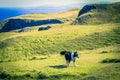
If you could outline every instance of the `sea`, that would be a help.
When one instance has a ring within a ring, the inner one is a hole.
[[[66,6],[62,7],[64,6],[54,7],[46,6],[48,7],[44,6],[33,8],[7,8],[9,7],[5,8],[5,7],[0,8],[0,22],[1,22],[6,19],[9,18],[22,15],[36,13],[50,13],[61,12],[66,10],[75,9],[73,8],[78,8],[83,7],[80,5],[78,5],[74,6]]]
[[[67,10],[78,8],[82,8],[85,4],[86,5],[90,3],[85,3],[79,4],[80,3],[72,5],[60,6],[43,6],[31,8],[30,7],[28,8],[21,8],[7,7],[0,7],[0,22],[1,22],[6,19],[9,18],[22,15],[36,13],[50,13],[61,12]],[[110,4],[110,2],[102,2],[99,4]]]

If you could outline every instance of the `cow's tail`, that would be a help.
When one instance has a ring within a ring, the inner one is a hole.
[[[66,55],[64,54],[68,51],[62,51],[61,50],[60,55]]]

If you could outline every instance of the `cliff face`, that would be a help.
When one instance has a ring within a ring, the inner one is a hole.
[[[78,15],[78,17],[85,13],[89,12],[91,10],[96,9],[96,6],[94,5],[87,5],[83,7],[80,11]]]
[[[3,21],[1,24],[1,28],[0,32],[5,32],[18,29],[26,27],[38,26],[48,24],[58,24],[63,23],[59,20],[55,19],[41,20],[33,20],[19,19],[10,19]]]
[[[100,24],[112,22],[119,23],[120,21],[120,10],[119,6],[120,8],[120,3],[118,2],[119,3],[107,4],[97,4],[87,5],[85,6],[80,10],[78,15],[74,22],[71,24]]]

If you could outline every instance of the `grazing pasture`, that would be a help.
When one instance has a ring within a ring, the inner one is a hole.
[[[44,31],[38,31],[38,27],[33,28],[33,30],[29,32],[21,32],[23,33],[14,32],[0,33],[1,37],[0,48],[0,78],[3,79],[43,79],[47,80],[51,79],[51,80],[55,79],[62,80],[108,80],[106,79],[113,80],[119,80],[120,76],[120,64],[118,61],[117,63],[113,61],[111,62],[109,61],[115,59],[119,61],[120,59],[120,53],[119,46],[120,48],[119,41],[120,41],[119,34],[119,24],[112,24],[92,25],[76,25],[61,24],[57,25],[51,25],[52,27],[51,29]],[[66,50],[75,51],[77,50],[80,55],[80,59],[76,59],[77,67],[74,67],[72,63],[71,63],[69,68],[66,67],[66,63],[64,57],[58,53],[62,50]],[[104,61],[109,60],[108,63]]]
[[[71,10],[59,13],[47,14],[31,14],[19,16],[13,18],[24,19],[32,20],[51,19],[57,19],[63,22],[62,24],[50,24],[38,26],[29,27],[25,27],[21,29],[14,30],[9,32],[4,32],[0,33],[0,80],[54,80],[119,80],[120,78],[120,25],[119,21],[118,23],[113,22],[101,24],[94,24],[74,25],[70,22],[73,22],[77,16],[79,10],[77,9],[73,9],[75,10]],[[77,66],[75,67],[74,68],[72,61],[69,68],[66,67],[66,62],[63,55],[62,57],[59,52],[64,51],[64,50],[73,52],[77,51],[79,53],[80,57],[79,59],[76,59]],[[51,28],[39,31],[40,28],[46,28],[48,25]],[[99,22],[98,18],[94,18],[91,22],[95,20]],[[113,19],[117,19],[115,15]],[[7,22],[2,22],[4,23],[0,25],[5,25],[3,24]]]

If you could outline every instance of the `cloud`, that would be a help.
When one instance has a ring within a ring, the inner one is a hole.
[[[94,3],[109,2],[120,2],[120,0],[0,0],[0,7],[35,7],[47,5],[50,6],[57,6],[68,5],[77,4],[90,3]]]

